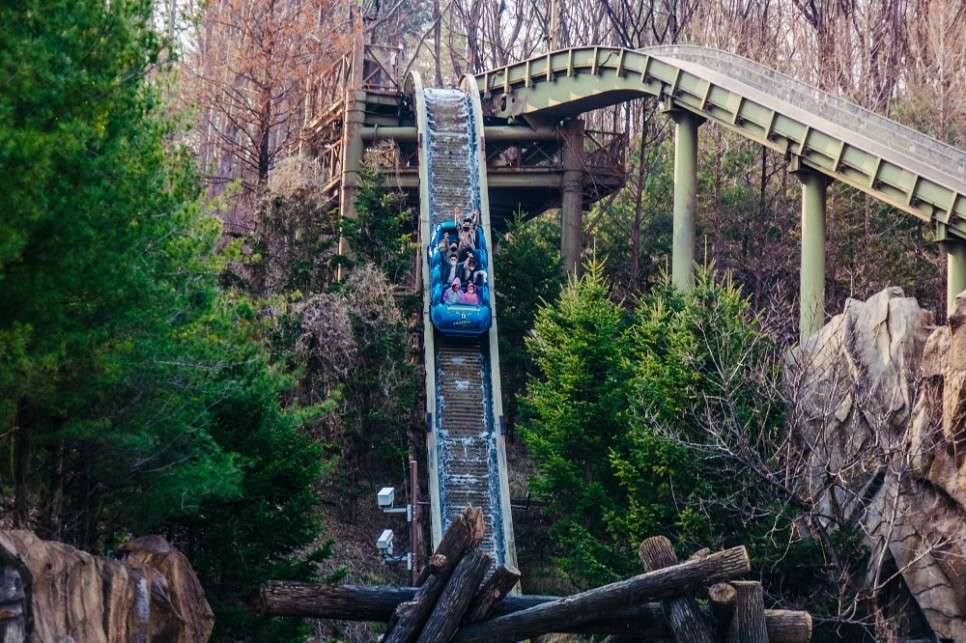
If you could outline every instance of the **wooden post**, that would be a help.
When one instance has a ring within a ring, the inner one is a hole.
[[[464,622],[470,624],[485,620],[489,617],[493,610],[493,606],[504,598],[518,582],[521,576],[520,572],[516,567],[506,564],[496,570],[483,586],[471,604]]]
[[[677,643],[713,643],[713,637],[694,598],[687,593],[677,597],[662,601],[665,619]],[[671,543],[666,537],[658,536],[644,540],[639,547],[639,557],[646,571],[654,571],[673,566],[678,562]]]
[[[739,643],[738,634],[738,622],[734,617],[736,606],[736,589],[728,583],[720,583],[710,587],[708,591],[709,599],[717,633],[721,643]]]
[[[746,581],[735,581],[731,583],[736,591],[736,619],[738,623],[738,639],[743,643],[768,643],[768,635],[765,620],[762,585],[758,582]]]
[[[558,632],[593,619],[598,616],[648,601],[693,591],[700,587],[747,573],[751,568],[745,547],[736,547],[712,555],[705,559],[690,561],[652,572],[518,612],[461,628],[454,637],[453,641],[517,641],[550,632]]]
[[[417,460],[410,455],[409,465],[410,509],[410,566],[410,583],[416,587],[419,576],[419,565],[421,549],[419,539],[419,512],[418,498],[419,494]]]
[[[427,580],[418,590],[412,601],[408,601],[398,605],[393,613],[387,632],[382,639],[383,643],[412,643],[417,637],[430,616],[436,604],[448,581],[453,570],[445,556],[435,555],[430,560],[427,568],[430,574]]]
[[[491,563],[491,557],[478,549],[474,549],[463,557],[451,577],[437,603],[436,607],[418,638],[418,643],[446,643],[458,629],[460,623],[480,585]]]
[[[811,640],[812,632],[812,621],[809,613],[800,611],[780,610],[765,610],[765,617],[768,642],[773,643],[805,643]]]

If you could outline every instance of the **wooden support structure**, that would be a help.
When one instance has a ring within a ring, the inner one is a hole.
[[[396,607],[401,603],[413,600],[418,589],[410,587],[384,586],[328,586],[309,583],[270,581],[261,586],[262,613],[273,616],[287,616],[359,621],[386,622],[390,620]],[[580,634],[625,635],[636,632],[643,639],[670,639],[671,635],[659,603],[647,603],[605,615],[583,624],[567,628],[557,628],[555,632]],[[786,610],[766,610],[765,619],[770,643],[801,643],[809,640],[811,633],[811,619],[806,612]],[[491,616],[509,614],[554,600],[556,597],[535,595],[523,596],[509,595],[494,605]],[[712,613],[706,608],[701,608],[707,619]]]
[[[484,531],[480,510],[469,507],[452,523],[420,577],[420,588],[387,587],[329,586],[271,581],[261,586],[262,613],[270,615],[390,622],[383,642],[515,641],[553,632],[610,635],[614,643],[621,640],[736,641],[751,643],[805,643],[811,639],[812,621],[807,612],[764,609],[761,584],[732,579],[751,571],[747,554],[743,546],[695,556],[679,564],[669,541],[660,537],[645,540],[639,552],[647,573],[565,598],[508,595],[521,576],[511,565],[499,568],[483,583],[491,558],[478,549]],[[707,589],[711,607],[701,607],[686,595]]]

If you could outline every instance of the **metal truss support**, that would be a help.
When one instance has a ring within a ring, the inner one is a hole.
[[[966,290],[966,242],[951,238],[943,242],[947,257],[947,317],[955,311],[955,302],[956,296]]]

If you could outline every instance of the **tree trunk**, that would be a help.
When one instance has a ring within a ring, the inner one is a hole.
[[[459,517],[455,519],[444,535],[435,553],[446,557],[453,566],[458,565],[465,552],[478,546],[483,537],[484,527],[481,509],[467,506]],[[422,585],[429,576],[428,568],[422,571],[416,584],[418,586]]]
[[[694,598],[689,593],[661,602],[665,619],[675,638],[678,643],[713,643],[713,636],[705,621]],[[654,571],[674,566],[678,562],[671,543],[666,537],[658,536],[644,540],[639,547],[639,557],[646,571]]]
[[[401,603],[395,610],[387,632],[383,639],[383,643],[413,643],[431,615],[453,571],[452,567],[444,556],[436,555],[431,558],[427,568],[430,572],[428,579],[418,590],[412,601]]]
[[[464,556],[454,571],[437,603],[436,607],[418,638],[418,643],[446,643],[458,629],[460,623],[491,564],[491,557],[477,548]]]
[[[33,419],[28,411],[26,402],[20,402],[16,417],[16,427],[14,435],[15,466],[14,507],[14,525],[23,528],[28,528],[30,510],[29,503],[34,424]]]
[[[738,623],[738,640],[742,643],[768,643],[769,639],[765,620],[762,585],[758,582],[744,581],[736,581],[732,583],[736,591],[736,619]]]

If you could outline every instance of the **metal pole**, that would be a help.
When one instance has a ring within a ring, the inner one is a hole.
[[[801,169],[794,172],[802,185],[802,229],[800,295],[800,341],[804,340],[822,328],[824,321],[825,304],[826,192],[829,180],[823,175],[810,169]]]
[[[694,282],[693,268],[695,252],[695,236],[697,177],[697,134],[699,125],[703,122],[701,118],[688,112],[674,109],[667,112],[675,124],[674,193],[673,208],[672,267],[672,283],[681,291],[690,289]]]
[[[416,586],[419,570],[419,555],[420,551],[418,533],[418,467],[416,459],[410,456],[409,465],[410,507],[410,512],[409,516],[410,520],[410,582],[411,586]]]
[[[943,243],[947,256],[947,319],[955,312],[955,302],[956,296],[966,290],[966,241],[958,239],[949,239]]]

